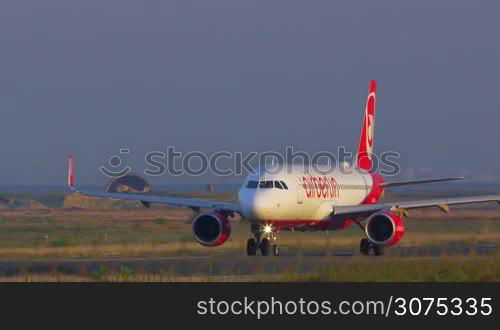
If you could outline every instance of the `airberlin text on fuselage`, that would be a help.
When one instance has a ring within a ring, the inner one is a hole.
[[[323,198],[327,199],[338,198],[340,194],[340,190],[336,181],[334,177],[318,176],[302,176],[302,187],[304,188],[307,198]]]

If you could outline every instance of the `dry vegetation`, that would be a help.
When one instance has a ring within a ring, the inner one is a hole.
[[[5,208],[0,211],[0,260],[26,260],[54,258],[58,259],[73,258],[147,257],[178,255],[202,255],[215,256],[228,253],[232,255],[243,255],[246,240],[249,236],[249,225],[239,219],[232,219],[232,234],[228,242],[217,248],[204,248],[193,240],[190,226],[194,213],[188,209],[157,206],[142,208],[139,204],[97,200],[76,195],[63,196],[57,195],[57,202],[47,196],[48,203],[35,202],[53,207],[24,208]],[[1,278],[0,281],[180,281],[406,281],[500,281],[500,263],[496,256],[483,257],[475,255],[474,251],[466,257],[445,254],[438,258],[400,258],[395,249],[388,249],[388,256],[373,262],[373,258],[354,257],[339,264],[335,258],[331,259],[320,269],[305,272],[292,269],[280,273],[266,272],[240,276],[215,274],[183,276],[170,271],[151,274],[132,271],[126,267],[117,272],[102,270],[83,275],[53,274],[22,274]],[[500,222],[498,209],[494,207],[456,207],[447,215],[436,209],[412,211],[406,222],[407,232],[400,246],[466,243],[472,244],[487,242],[500,246]],[[341,249],[357,250],[360,237],[359,227],[353,226],[345,231],[325,233],[283,232],[280,236],[280,244],[283,249],[320,249],[326,251]],[[232,197],[224,196],[226,200]]]
[[[0,212],[0,258],[90,257],[115,256],[161,256],[175,254],[218,254],[230,251],[243,251],[245,240],[249,237],[248,224],[237,219],[232,220],[233,232],[228,242],[217,248],[204,248],[192,240],[190,224],[193,214],[190,210],[179,208],[153,207],[154,208],[85,209],[71,208],[34,210],[30,209],[4,210]],[[445,215],[436,210],[415,211],[407,221],[407,233],[401,245],[434,244],[452,242],[500,242],[500,223],[497,219],[498,214],[495,209],[465,209],[461,208]],[[360,237],[359,227],[353,226],[346,231],[325,233],[282,232],[279,243],[284,247],[313,248],[356,248]]]
[[[260,273],[248,275],[213,275],[209,273],[205,275],[181,276],[172,271],[155,273],[133,272],[130,268],[123,266],[116,272],[110,272],[103,267],[97,271],[82,275],[69,275],[55,272],[41,275],[25,274],[7,277],[0,277],[0,281],[25,282],[53,281],[51,282],[86,281],[115,282],[133,281],[139,282],[276,282],[377,282],[500,282],[500,260],[495,257],[449,257],[442,259],[410,259],[388,258],[376,260],[368,258],[356,257],[341,263],[331,263],[314,271],[302,272],[291,269],[283,272],[269,273]]]

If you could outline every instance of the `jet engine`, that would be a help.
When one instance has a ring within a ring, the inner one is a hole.
[[[365,229],[368,239],[377,245],[390,246],[397,244],[401,240],[404,235],[404,222],[399,216],[391,212],[380,212],[372,215],[368,218]]]
[[[193,235],[197,242],[208,247],[213,247],[221,245],[229,238],[231,231],[231,227],[226,215],[218,212],[199,214],[194,220],[192,229],[193,231]]]

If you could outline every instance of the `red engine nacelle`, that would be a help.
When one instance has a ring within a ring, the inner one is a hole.
[[[367,237],[375,244],[386,246],[391,246],[397,244],[401,240],[404,235],[404,221],[398,216],[391,212],[380,212],[374,214],[368,218],[365,229]]]
[[[198,242],[202,245],[209,247],[213,247],[218,246],[222,244],[229,238],[231,231],[231,227],[226,215],[220,213],[212,212],[214,213],[201,214],[194,219],[193,224],[193,235],[197,242]]]

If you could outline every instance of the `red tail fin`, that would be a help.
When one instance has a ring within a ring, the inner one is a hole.
[[[69,156],[68,159],[68,185],[70,189],[73,189],[74,187],[74,163],[73,156]]]
[[[375,111],[376,105],[376,81],[372,80],[370,83],[369,92],[366,105],[363,123],[358,150],[357,163],[358,168],[368,171],[371,170],[373,165],[372,158],[374,142]]]

